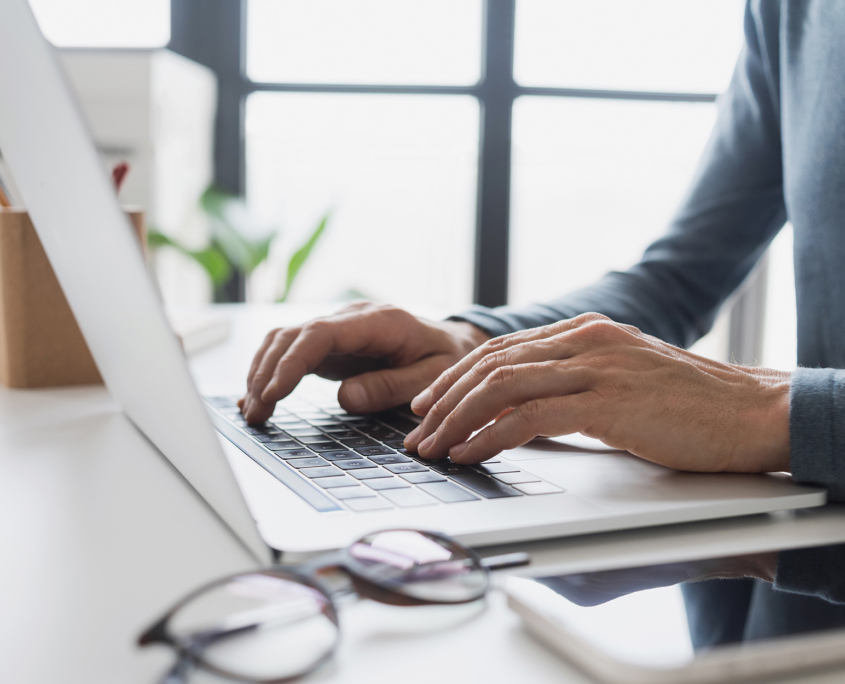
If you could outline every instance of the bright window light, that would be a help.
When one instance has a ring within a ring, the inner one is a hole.
[[[328,209],[334,210],[328,229],[293,290],[294,301],[329,301],[356,292],[373,299],[405,305],[424,304],[450,310],[465,308],[471,301],[478,149],[479,109],[475,98],[464,96],[376,95],[257,93],[248,98],[246,116],[247,198],[261,220],[280,224],[283,232],[275,265],[256,275],[250,295],[253,301],[272,299],[278,293],[286,259]]]
[[[743,10],[746,0],[518,0],[516,22],[515,77],[522,85],[602,89],[719,93],[727,87],[742,43]]]
[[[252,80],[262,82],[401,84],[470,84],[479,80],[481,53],[481,0],[343,0],[248,0],[247,73]]]
[[[518,99],[514,113],[510,302],[518,304],[547,300],[592,283],[609,270],[626,268],[637,261],[646,245],[663,233],[686,188],[715,121],[716,105],[700,104],[527,97]]]
[[[30,0],[30,4],[47,39],[59,47],[124,48],[163,47],[170,41],[170,0]]]

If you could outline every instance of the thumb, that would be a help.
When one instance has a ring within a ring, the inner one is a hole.
[[[434,355],[408,366],[365,373],[348,379],[341,384],[338,394],[338,400],[343,409],[352,413],[367,413],[380,411],[409,402],[420,392],[431,384],[449,365],[445,356]]]

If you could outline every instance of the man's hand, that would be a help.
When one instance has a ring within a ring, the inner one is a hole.
[[[598,314],[585,314],[570,320],[489,340],[447,371],[412,402],[412,409],[426,419],[405,441],[407,447],[430,459],[449,456],[458,463],[478,463],[540,435],[557,436],[579,432],[651,461],[680,470],[754,472],[789,470],[789,373],[715,362],[675,347]]]
[[[373,412],[408,402],[447,369],[490,337],[468,322],[430,322],[394,307],[357,302],[331,316],[311,321],[301,326],[273,330],[266,337],[255,357],[249,372],[246,395],[238,404],[246,420],[253,423],[264,421],[272,415],[275,403],[289,394],[306,374],[313,373],[331,379],[343,379],[338,396],[341,406],[349,412]]]

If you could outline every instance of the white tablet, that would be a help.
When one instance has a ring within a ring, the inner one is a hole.
[[[834,545],[619,569],[535,579],[508,578],[505,589],[510,607],[519,614],[530,632],[595,679],[616,684],[667,684],[724,682],[777,675],[802,670],[840,666],[845,679],[845,545]]]

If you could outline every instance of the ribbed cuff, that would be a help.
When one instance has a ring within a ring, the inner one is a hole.
[[[796,481],[820,485],[828,489],[828,500],[833,501],[845,501],[845,370],[833,369],[805,369],[801,368],[792,373],[790,393],[790,455],[792,476]]]

